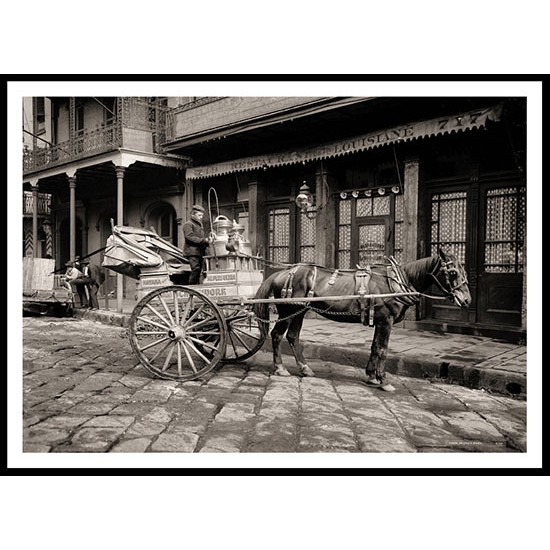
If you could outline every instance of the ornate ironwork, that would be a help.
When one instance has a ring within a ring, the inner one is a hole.
[[[51,212],[51,195],[43,193],[38,193],[37,200],[37,214],[40,216],[50,216]],[[23,215],[33,215],[33,209],[34,199],[32,193],[33,192],[25,191],[23,193]]]

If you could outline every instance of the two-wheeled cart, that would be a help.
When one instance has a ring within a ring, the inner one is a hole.
[[[254,297],[263,279],[263,272],[259,267],[259,259],[236,252],[205,257],[206,277],[201,285],[173,284],[180,277],[184,280],[189,268],[181,251],[151,231],[123,226],[112,226],[112,235],[107,242],[103,266],[138,280],[137,292],[140,299],[132,312],[128,332],[131,346],[140,363],[155,376],[165,379],[188,381],[202,376],[224,361],[239,361],[252,357],[262,346],[266,337],[250,306],[242,302]]]

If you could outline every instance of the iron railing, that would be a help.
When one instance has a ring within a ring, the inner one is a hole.
[[[52,198],[50,194],[38,193],[37,198],[37,214],[41,216],[50,216],[51,212],[51,200]],[[23,194],[23,215],[32,215],[33,213],[34,198],[32,192],[24,191]]]
[[[23,151],[23,170],[24,174],[86,158],[94,155],[111,151],[123,146],[123,128],[127,128],[147,131],[152,133],[153,152],[162,154],[162,146],[166,141],[167,114],[169,109],[162,99],[142,97],[123,97],[118,99],[115,119],[113,123],[93,129],[78,132],[69,140],[44,147],[37,146],[32,149],[27,146]]]

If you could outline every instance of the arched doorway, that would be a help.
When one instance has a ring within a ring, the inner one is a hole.
[[[160,237],[177,247],[177,225],[175,209],[168,203],[160,202],[151,206],[146,216],[146,228],[149,229],[153,227]]]

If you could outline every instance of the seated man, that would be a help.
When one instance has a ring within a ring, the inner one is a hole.
[[[66,262],[67,271],[64,276],[65,285],[73,294],[77,293],[79,297],[80,307],[88,307],[88,298],[87,294],[86,283],[82,281],[83,274],[77,266],[77,262]]]

